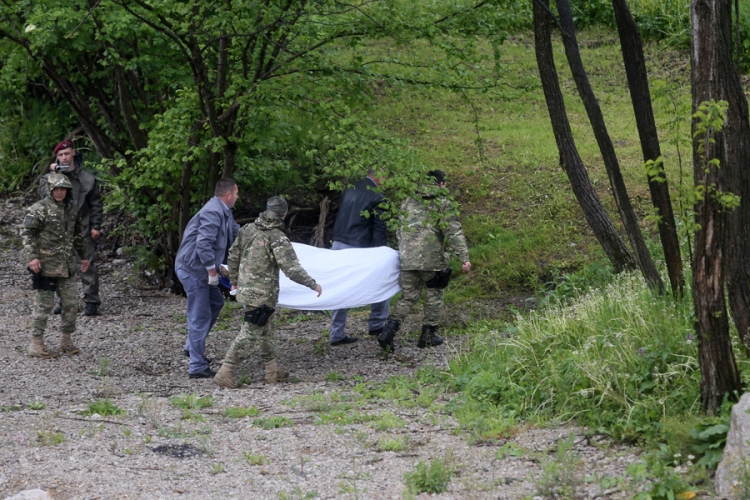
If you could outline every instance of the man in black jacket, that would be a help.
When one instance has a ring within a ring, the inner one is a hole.
[[[371,248],[385,245],[386,235],[385,223],[381,216],[383,211],[380,205],[383,200],[383,195],[377,189],[381,182],[381,178],[374,169],[370,169],[364,179],[355,183],[352,187],[345,190],[342,195],[341,203],[334,227],[334,238],[332,250],[340,250],[350,248]],[[344,331],[348,310],[342,309],[332,311],[332,320],[330,336],[330,345],[335,346],[356,342],[357,338],[346,335]],[[371,312],[369,320],[369,335],[380,335],[388,317],[389,309],[389,300],[371,305]],[[365,210],[369,217],[362,215]]]

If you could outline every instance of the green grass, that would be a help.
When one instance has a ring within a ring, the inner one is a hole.
[[[96,401],[89,403],[88,409],[80,413],[83,415],[90,416],[96,414],[103,416],[118,416],[125,415],[127,411],[117,406],[108,399],[103,399],[105,400]]]
[[[170,403],[175,406],[184,410],[195,410],[212,406],[214,401],[212,396],[200,397],[197,392],[192,394],[182,394],[175,396],[169,398]]]
[[[253,421],[253,425],[261,428],[267,430],[290,426],[294,425],[293,424],[292,420],[286,417],[278,416],[269,416],[271,417],[260,418]]]
[[[240,418],[257,416],[260,413],[257,407],[253,406],[254,407],[229,407],[222,411],[222,416],[229,418]]]

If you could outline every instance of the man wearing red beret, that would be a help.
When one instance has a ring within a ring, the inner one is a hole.
[[[71,181],[73,198],[78,207],[82,221],[86,242],[88,258],[90,264],[87,271],[81,273],[82,284],[85,306],[85,315],[94,316],[98,314],[98,306],[102,303],[99,294],[99,285],[97,269],[93,263],[96,256],[94,241],[100,237],[103,214],[103,205],[97,181],[93,174],[82,169],[82,157],[76,154],[72,142],[65,140],[58,144],[54,149],[57,161],[49,166],[50,171],[63,174]],[[40,181],[38,192],[40,199],[48,196],[49,190],[47,186],[48,173]]]

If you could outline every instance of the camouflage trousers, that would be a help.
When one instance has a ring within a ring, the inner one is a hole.
[[[263,361],[267,362],[276,359],[275,332],[274,323],[274,319],[270,319],[264,326],[260,326],[246,322],[242,323],[241,331],[229,347],[223,362],[232,365],[237,365],[250,356],[252,350],[256,343],[260,342],[260,355]]]
[[[101,300],[99,294],[99,284],[98,271],[95,262],[97,253],[94,241],[90,236],[86,237],[87,254],[90,265],[86,273],[81,273],[80,268],[81,262],[80,258],[76,255],[76,262],[79,274],[81,278],[82,286],[82,290],[84,297],[84,302],[89,303],[101,304]],[[85,233],[90,235],[90,229],[85,228]]]
[[[401,270],[399,280],[402,291],[402,297],[399,299],[390,315],[390,319],[403,322],[413,307],[420,300],[422,289],[425,288],[425,294],[423,325],[434,326],[438,326],[442,315],[444,289],[430,288],[425,287],[425,282],[434,276],[436,271]]]
[[[52,311],[55,301],[55,292],[59,296],[62,309],[62,322],[61,329],[62,333],[73,333],[76,329],[76,320],[78,309],[78,296],[76,275],[65,278],[57,278],[57,291],[36,290],[33,320],[32,335],[36,337],[40,337],[44,335],[48,322],[48,318]]]

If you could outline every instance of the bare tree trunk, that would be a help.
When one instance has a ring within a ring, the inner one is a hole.
[[[575,195],[591,228],[617,272],[635,267],[634,259],[620,236],[598,197],[576,148],[568,120],[555,65],[551,42],[550,18],[547,0],[534,0],[533,5],[536,58],[553,130],[560,155],[561,164],[568,177]]]
[[[589,81],[581,58],[576,38],[572,14],[568,0],[557,0],[557,5],[560,16],[560,22],[567,59],[579,93],[583,102],[597,142],[602,155],[616,204],[626,233],[633,249],[636,261],[646,281],[650,287],[660,292],[664,292],[664,285],[653,261],[642,234],[621,173],[618,160],[599,105]]]
[[[742,387],[732,350],[724,291],[724,238],[731,226],[728,222],[731,217],[713,194],[707,191],[704,199],[697,202],[695,207],[696,221],[701,227],[695,234],[695,253],[693,265],[693,296],[696,318],[696,331],[699,342],[699,359],[701,374],[701,396],[704,409],[712,414],[717,412],[726,394],[734,395],[740,392]],[[697,111],[703,101],[724,99],[726,92],[727,63],[731,68],[731,36],[725,37],[725,26],[730,25],[730,0],[691,0],[691,72],[693,112]],[[695,137],[693,149],[695,185],[722,190],[726,188],[723,169],[727,162],[724,137],[717,135],[713,144],[705,137]],[[720,168],[708,166],[706,160],[719,159]],[[694,118],[693,125],[694,132],[697,122]]]
[[[629,88],[643,154],[644,162],[658,159],[661,155],[659,140],[652,107],[642,41],[639,30],[630,12],[625,0],[612,0]],[[659,216],[658,228],[667,266],[672,291],[676,298],[682,295],[684,286],[683,268],[678,236],[668,184],[666,178],[662,181],[648,179],[652,202]]]

